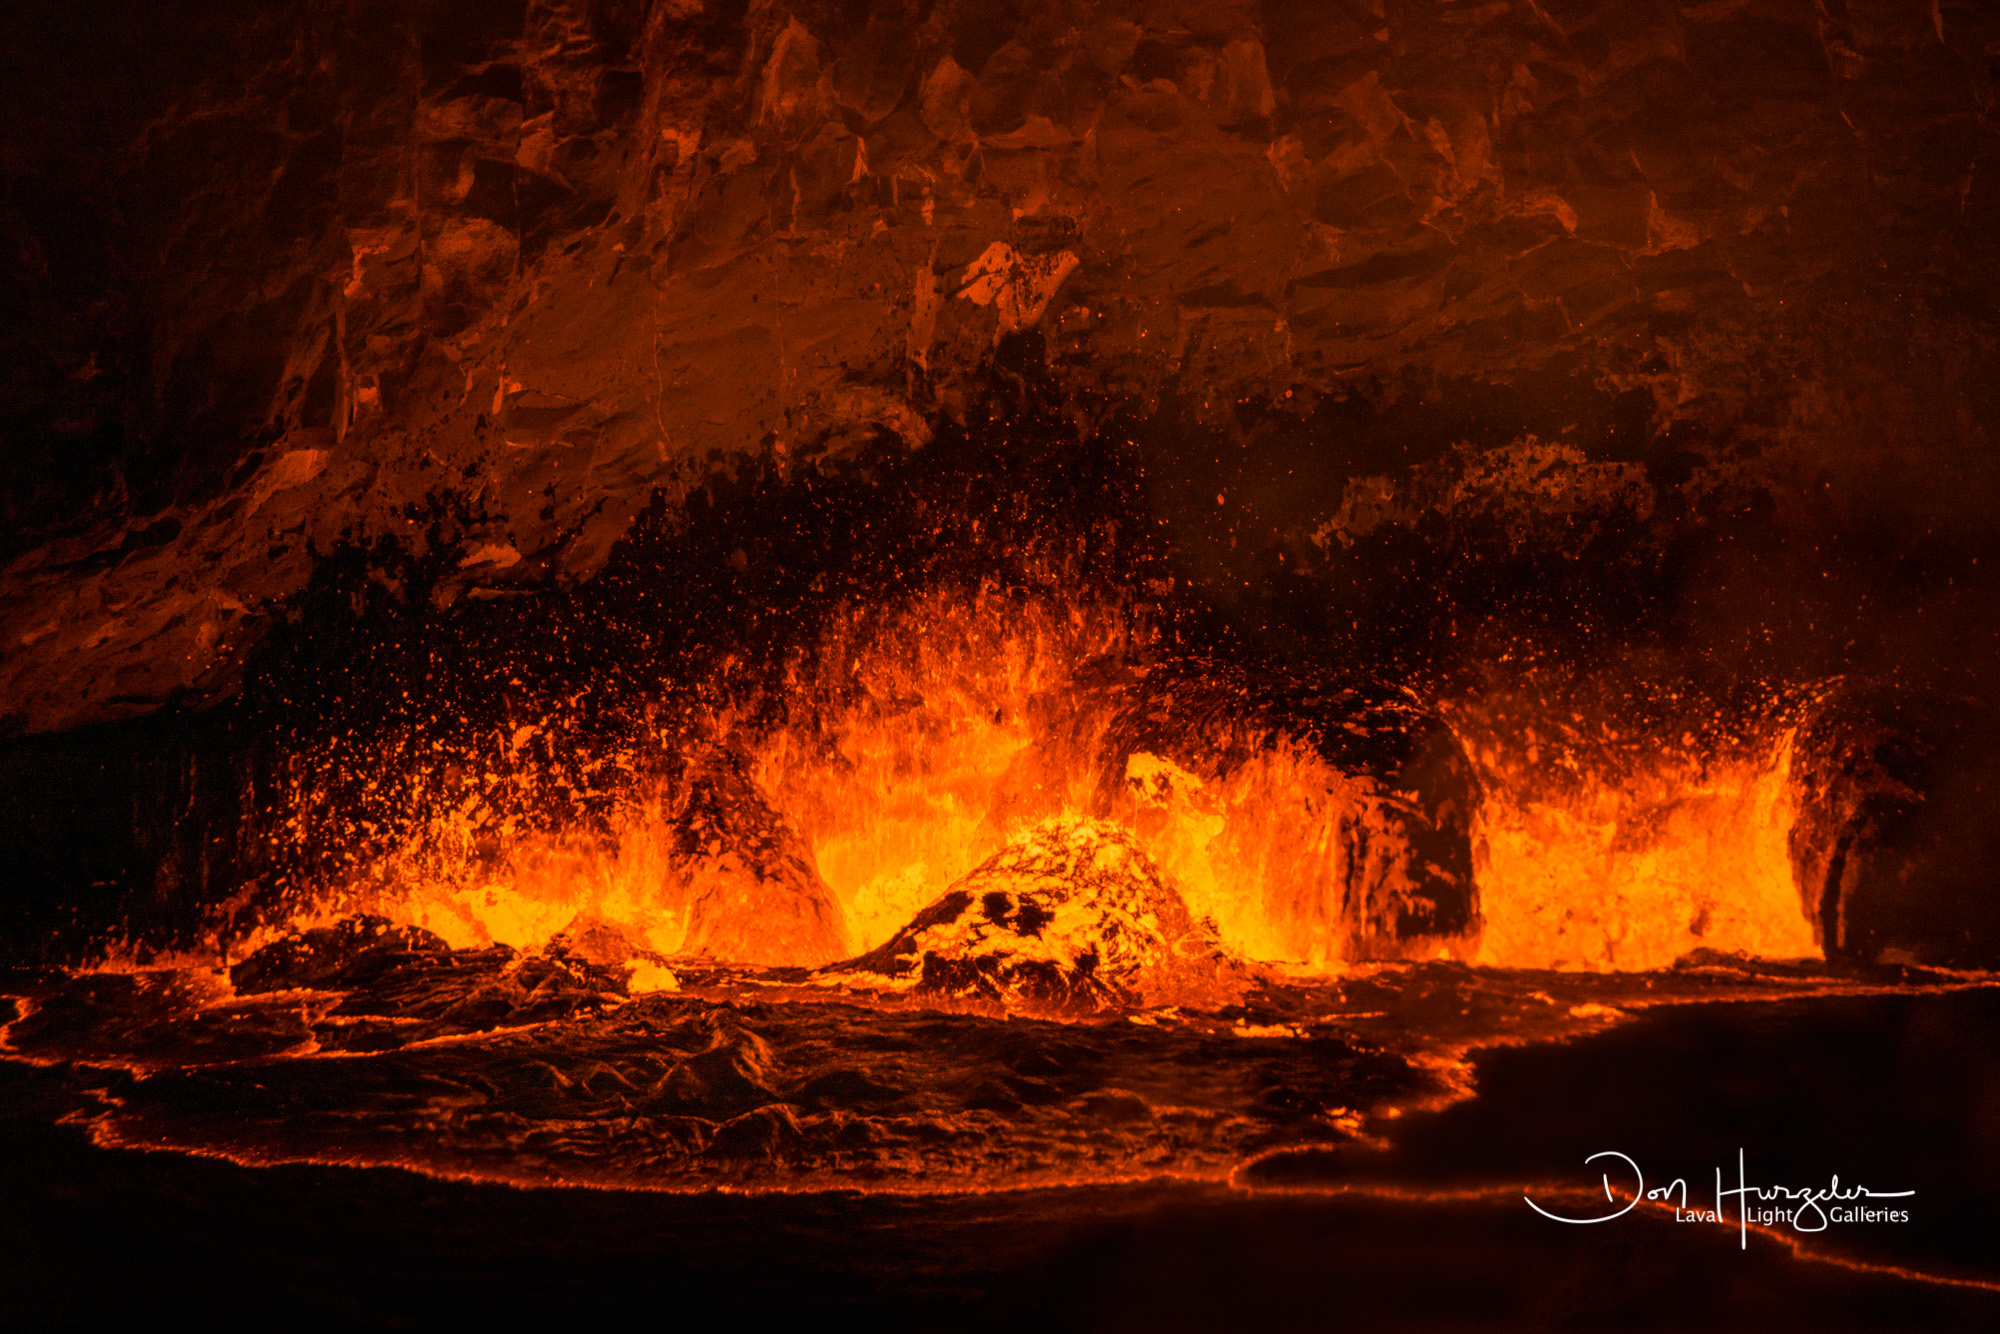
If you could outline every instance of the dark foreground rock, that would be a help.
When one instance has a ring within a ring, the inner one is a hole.
[[[379,916],[362,915],[343,920],[333,925],[292,934],[261,948],[230,969],[231,981],[239,993],[250,994],[299,988],[339,988],[369,985],[396,969],[423,962],[448,959],[453,952],[443,939],[419,927],[398,926]]]
[[[2000,892],[1995,888],[1994,867],[2000,860],[2000,728],[1991,709],[1971,699],[1873,684],[1842,686],[1813,704],[1796,737],[1792,773],[1799,813],[1790,837],[1790,857],[1806,911],[1830,960],[1988,968],[2000,963]]]
[[[454,951],[440,938],[420,928],[395,925],[382,917],[365,915],[280,938],[232,967],[230,977],[239,998],[303,988],[348,993],[329,1013],[339,1018],[331,1029],[313,1037],[319,1051],[380,1051],[408,1042],[563,1019],[598,1012],[626,995],[632,969],[596,961],[561,944],[544,955],[525,956],[504,945]]]

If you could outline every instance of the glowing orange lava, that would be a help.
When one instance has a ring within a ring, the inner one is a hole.
[[[1475,824],[1475,871],[1486,921],[1470,957],[1476,962],[1515,967],[1624,971],[1662,968],[1697,948],[1775,958],[1802,958],[1819,954],[1794,881],[1786,842],[1795,814],[1789,778],[1790,731],[1747,755],[1658,754],[1649,765],[1614,774],[1595,771],[1552,791],[1520,773],[1506,773],[1487,752],[1487,792]]]
[[[702,744],[735,768],[759,813],[761,853],[730,848],[728,834],[689,834],[687,777],[638,774],[631,754],[602,756],[601,771],[631,778],[606,831],[498,829],[470,798],[330,890],[294,924],[363,908],[436,933],[457,948],[500,943],[529,951],[585,929],[623,939],[654,985],[672,985],[665,960],[702,951],[746,963],[823,963],[873,950],[1022,829],[1053,816],[1110,818],[1130,828],[1190,908],[1239,957],[1314,971],[1339,971],[1363,958],[1397,957],[1378,942],[1362,955],[1333,886],[1395,867],[1359,865],[1383,845],[1354,830],[1386,793],[1371,778],[1339,772],[1311,748],[1280,742],[1207,779],[1143,751],[1107,778],[1101,746],[1106,725],[1071,684],[1084,664],[1144,645],[1146,629],[1121,606],[1024,598],[990,586],[958,599],[938,595],[854,614],[790,674],[787,722],[754,734],[726,713],[699,722]],[[1472,826],[1479,916],[1465,935],[1416,941],[1404,954],[1501,966],[1612,971],[1662,968],[1696,947],[1780,958],[1817,954],[1793,881],[1785,841],[1794,815],[1788,779],[1789,734],[1712,755],[1677,746],[1638,762],[1571,764],[1559,784],[1540,780],[1535,748],[1472,725],[1460,729],[1483,788]],[[720,883],[752,924],[788,895],[823,896],[804,933],[763,959],[741,925],[704,929],[699,904]],[[508,756],[522,755],[536,729],[524,727],[506,741]]]

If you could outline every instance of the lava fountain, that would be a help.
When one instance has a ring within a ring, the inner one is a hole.
[[[843,614],[833,635],[785,669],[776,724],[757,729],[727,712],[668,720],[650,710],[651,734],[583,765],[611,795],[595,823],[524,829],[506,803],[544,776],[494,774],[346,878],[326,884],[263,935],[360,912],[434,933],[453,947],[540,950],[567,933],[609,927],[650,957],[691,956],[751,966],[815,966],[874,950],[1016,836],[1050,818],[1107,820],[1156,862],[1177,898],[1241,959],[1329,974],[1377,960],[1441,958],[1520,968],[1650,969],[1700,948],[1755,957],[1796,958],[1817,952],[1789,851],[1797,809],[1790,726],[1778,724],[1705,754],[1687,745],[1637,759],[1633,747],[1591,747],[1575,719],[1545,742],[1499,735],[1473,705],[1428,706],[1410,692],[1363,684],[1328,685],[1167,652],[1127,608],[1014,598],[989,587]],[[543,719],[494,740],[498,763],[517,764],[558,727]],[[466,773],[456,758],[410,779],[417,789]],[[1560,764],[1540,747],[1569,747]]]

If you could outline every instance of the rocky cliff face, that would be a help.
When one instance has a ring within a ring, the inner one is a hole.
[[[1003,338],[1048,369],[1079,429],[1170,414],[1198,444],[1156,459],[1167,507],[1223,509],[1229,547],[1350,537],[1393,511],[1403,467],[1460,440],[1559,439],[1570,452],[1522,486],[1538,498],[1578,468],[1700,497],[1767,490],[1825,529],[1861,516],[1885,533],[1976,531],[1994,501],[1996,177],[1991,121],[2000,14],[1967,0],[1451,0],[774,3],[688,0],[319,0],[181,8],[133,1],[107,8],[22,4],[1,21],[13,103],[5,128],[5,575],[0,600],[0,695],[12,729],[52,730],[229,694],[244,656],[336,541],[451,544],[455,571],[431,593],[439,605],[589,577],[656,491],[676,505],[720,458],[752,454],[783,467],[888,441],[913,450],[975,403]]]

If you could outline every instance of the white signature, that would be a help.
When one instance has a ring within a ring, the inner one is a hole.
[[[1785,1222],[1800,1232],[1820,1232],[1833,1222],[1909,1221],[1906,1210],[1875,1210],[1852,1202],[1861,1200],[1913,1198],[1915,1191],[1879,1191],[1861,1186],[1842,1187],[1837,1173],[1828,1187],[1749,1186],[1743,1150],[1739,1149],[1738,1186],[1724,1189],[1721,1168],[1716,1168],[1716,1207],[1712,1210],[1689,1208],[1685,1179],[1678,1178],[1666,1185],[1647,1188],[1637,1162],[1619,1151],[1602,1151],[1585,1158],[1586,1165],[1607,1158],[1620,1160],[1636,1178],[1631,1199],[1615,1212],[1591,1218],[1571,1218],[1552,1213],[1524,1195],[1524,1200],[1539,1214],[1559,1223],[1587,1225],[1611,1221],[1630,1212],[1643,1200],[1664,1204],[1678,1196],[1673,1206],[1677,1221],[1726,1222],[1724,1200],[1736,1198],[1742,1247],[1747,1248],[1747,1230],[1752,1221],[1764,1226]],[[1616,1205],[1607,1170],[1601,1178],[1607,1200]]]

